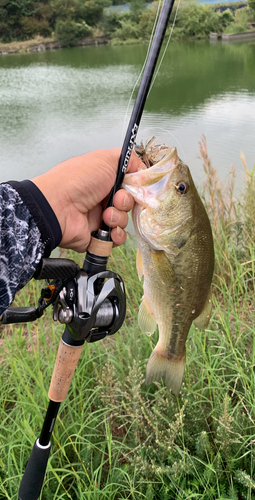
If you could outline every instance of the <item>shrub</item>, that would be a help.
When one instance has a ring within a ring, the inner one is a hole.
[[[140,37],[140,32],[139,27],[136,23],[135,25],[130,19],[128,19],[126,15],[120,22],[121,24],[121,28],[116,29],[114,33],[114,37],[123,41],[126,41],[130,39],[137,39],[137,41]]]
[[[11,38],[11,29],[7,21],[1,19],[0,24],[0,38],[2,42],[9,42]],[[1,15],[1,11],[0,13]]]
[[[109,4],[108,0],[85,0],[83,4],[81,2],[80,5],[80,17],[86,21],[90,26],[94,26],[100,21],[103,14],[104,7],[105,7]],[[81,8],[81,5],[83,5],[83,8]]]
[[[146,4],[145,0],[131,0],[130,5],[130,7],[132,18],[137,19],[141,16],[142,12],[146,9]]]
[[[220,18],[221,18],[223,27],[227,27],[232,21],[233,23],[234,17],[234,16],[231,10],[229,9],[228,9],[223,12],[219,14]]]
[[[247,28],[247,24],[249,19],[249,9],[247,8],[243,9],[240,9],[235,12],[235,22],[242,25]]]
[[[26,38],[31,38],[39,34],[39,35],[46,36],[50,34],[51,30],[49,24],[49,22],[45,19],[39,20],[31,16],[24,16],[21,20],[21,25],[23,33],[28,37]]]
[[[255,0],[248,0],[248,4],[251,9],[255,11]]]
[[[65,21],[61,20],[57,21],[55,29],[56,36],[60,43],[64,46],[70,46],[75,44],[79,40],[86,36],[91,32],[91,28],[84,22],[78,23],[69,19]]]
[[[229,26],[228,25],[224,31],[224,33],[229,34],[242,33],[247,31],[247,30],[243,25],[236,23],[231,23]]]
[[[105,36],[111,36],[117,29],[121,28],[120,18],[118,14],[111,12],[111,13],[104,15],[101,22],[100,21],[99,26]]]
[[[157,9],[158,9],[156,2],[153,2],[153,3],[152,7],[148,8],[142,12],[142,13],[139,19],[139,27],[141,36],[146,39],[150,39],[152,32],[153,28],[155,28],[155,21],[157,13]]]
[[[195,36],[199,38],[201,37],[208,36],[210,32],[218,32],[222,31],[222,18],[220,13],[214,12],[214,10],[209,7],[205,5],[188,4],[183,6],[180,10],[177,19],[176,23],[176,27],[180,28],[186,37],[193,37]]]
[[[64,2],[61,0],[50,0],[49,4],[52,10],[54,19],[66,21],[67,20],[73,19],[75,17],[77,8],[77,4],[76,0],[67,0]]]
[[[248,23],[250,16],[250,11],[247,7],[242,9],[236,10],[234,18],[234,21],[223,31],[226,33],[239,33],[244,32],[248,30]]]

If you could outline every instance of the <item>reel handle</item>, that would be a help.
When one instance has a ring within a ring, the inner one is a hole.
[[[40,317],[42,316],[43,312],[33,307],[11,307],[5,310],[0,318],[0,324],[23,323],[34,321]]]
[[[65,279],[70,280],[76,276],[79,270],[79,266],[71,259],[59,258],[43,258],[40,263],[34,274],[33,278],[37,280],[44,279],[51,279],[49,280],[58,279]]]

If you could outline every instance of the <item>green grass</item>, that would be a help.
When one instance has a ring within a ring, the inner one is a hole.
[[[153,347],[157,341],[157,334],[149,338],[141,333],[137,325],[137,315],[142,289],[135,270],[135,251],[130,241],[124,246],[113,251],[108,267],[118,272],[125,280],[127,296],[127,317],[124,325],[114,337],[84,347],[66,401],[62,403],[57,421],[41,500],[66,499],[113,500],[129,499],[164,500],[172,499],[235,500],[255,500],[255,420],[254,387],[255,348],[254,335],[254,304],[255,252],[253,244],[253,225],[255,210],[253,172],[246,171],[247,177],[244,195],[238,203],[233,199],[233,183],[226,187],[222,187],[208,157],[204,139],[200,147],[207,178],[203,195],[207,203],[214,230],[216,266],[213,290],[214,311],[208,328],[204,333],[192,326],[187,343],[187,363],[181,396],[177,399],[167,391],[162,383],[146,386],[144,382],[146,363]],[[2,327],[0,412],[0,499],[16,499],[19,484],[34,442],[40,433],[48,402],[47,394],[56,354],[63,327],[54,324],[48,310],[38,322],[20,326]],[[16,303],[20,305],[35,304],[40,290],[38,282],[32,281],[17,296]]]

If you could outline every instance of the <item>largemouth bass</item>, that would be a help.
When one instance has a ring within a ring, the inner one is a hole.
[[[170,148],[166,146],[153,145],[151,140],[146,147],[135,148],[145,165],[136,173],[126,174],[123,186],[134,198],[136,202],[132,214],[137,240],[137,269],[140,280],[144,276],[143,288],[144,294],[139,310],[138,321],[141,330],[150,335],[155,331],[157,324],[159,329],[159,340],[149,359],[146,370],[146,383],[149,384],[161,378],[165,381],[166,386],[176,395],[180,394],[186,359],[186,349],[185,344],[192,321],[200,330],[207,327],[212,312],[211,287],[214,265],[214,253],[212,231],[208,216],[194,184],[189,168],[178,157],[176,148]]]

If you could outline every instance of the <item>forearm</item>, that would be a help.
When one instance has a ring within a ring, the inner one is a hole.
[[[0,186],[0,315],[12,302],[16,292],[24,286],[32,277],[38,264],[43,256],[49,256],[51,251],[59,244],[62,236],[58,222],[50,206],[36,187],[30,181],[21,183],[5,183]]]

